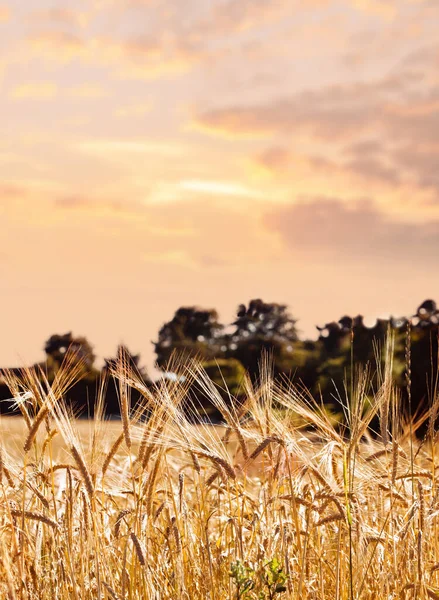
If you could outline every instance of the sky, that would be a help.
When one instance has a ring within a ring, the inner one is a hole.
[[[42,359],[44,342],[53,332],[86,335],[100,358],[114,355],[117,344],[123,342],[150,367],[153,363],[152,343],[161,325],[182,305],[216,308],[223,323],[232,321],[237,305],[256,297],[289,305],[303,337],[315,337],[315,325],[361,313],[370,321],[384,315],[411,315],[425,298],[439,298],[439,49],[437,0],[74,0],[0,2],[0,263],[1,321],[0,366],[17,366]]]

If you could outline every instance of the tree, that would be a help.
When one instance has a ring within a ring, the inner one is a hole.
[[[151,382],[145,370],[140,364],[140,354],[132,354],[126,346],[122,344],[117,346],[116,356],[104,359],[103,375],[109,375],[108,381],[108,385],[105,392],[106,410],[109,414],[118,414],[120,411],[120,387],[118,379],[118,367],[121,362],[128,372],[132,372],[143,381],[144,386],[151,386]],[[137,390],[131,390],[130,396],[132,407],[136,406],[142,396]]]
[[[245,378],[245,370],[242,364],[238,360],[231,358],[226,359],[222,358],[203,362],[203,368],[208,378],[216,388],[226,404],[233,402],[239,405],[243,397],[243,385]],[[202,407],[203,412],[216,420],[222,418],[221,412],[212,403],[209,392],[206,392],[205,386],[196,378],[190,385],[189,394],[190,400],[188,414],[193,418],[193,406],[198,407]]]
[[[413,324],[422,328],[430,328],[430,329],[439,323],[439,310],[437,309],[437,305],[434,300],[428,299],[423,302],[418,308],[413,318]]]
[[[298,339],[296,321],[289,313],[286,305],[274,303],[266,303],[259,299],[252,299],[247,306],[243,304],[239,305],[236,319],[233,324],[234,330],[225,340],[225,345],[227,349],[227,356],[235,358],[241,362],[253,379],[257,376],[261,359],[265,352],[272,356],[275,372],[287,372],[291,366],[294,346]]]
[[[429,299],[423,302],[418,308],[411,320],[410,339],[410,383],[411,391],[412,413],[420,407],[423,411],[430,405],[439,391],[439,374],[438,367],[439,345],[439,312],[435,301]],[[407,388],[405,392],[406,402],[408,402]],[[404,383],[406,387],[408,382],[406,377]]]
[[[295,342],[298,338],[296,327],[296,320],[291,317],[287,310],[287,306],[275,303],[266,303],[259,299],[254,299],[249,302],[248,307],[243,304],[239,305],[237,313],[237,318],[233,324],[236,328],[234,335],[236,337],[262,336],[268,338],[272,338],[279,337],[290,342]]]
[[[173,353],[180,353],[186,356],[197,356],[202,360],[208,360],[218,356],[222,351],[221,334],[224,326],[219,323],[217,311],[213,309],[204,309],[193,306],[179,308],[175,313],[173,319],[163,325],[159,332],[158,341],[154,343],[158,366],[162,368],[166,367]]]
[[[56,334],[52,335],[45,343],[44,349],[47,356],[48,367],[55,372],[59,369],[68,352],[70,356],[70,360],[77,363],[81,362],[85,371],[91,371],[94,363],[95,357],[92,346],[85,337],[79,336],[74,337],[71,331],[63,335]]]
[[[345,394],[350,392],[351,388],[359,374],[360,367],[370,366],[370,374],[376,390],[377,376],[376,353],[380,350],[380,357],[384,359],[385,341],[392,321],[385,319],[378,319],[372,327],[365,326],[362,314],[355,317],[344,316],[337,322],[328,323],[323,327],[316,327],[320,333],[319,340],[322,349],[318,369],[318,387],[326,403],[332,406],[337,405],[336,411],[340,408],[336,399],[346,402]]]
[[[408,397],[407,383],[410,378],[410,393],[412,413],[420,407],[426,407],[439,391],[438,359],[439,311],[433,299],[425,300],[410,319],[400,318],[379,319],[369,328],[361,315],[351,317],[347,315],[318,328],[320,335],[317,341],[298,339],[296,321],[283,304],[267,303],[257,298],[248,303],[239,305],[236,318],[226,331],[218,321],[216,310],[206,310],[195,307],[185,307],[177,310],[172,320],[164,325],[159,333],[159,339],[155,346],[159,365],[164,367],[175,349],[189,356],[197,356],[211,375],[220,390],[223,376],[228,387],[234,390],[233,395],[239,394],[240,366],[245,369],[254,381],[259,377],[261,360],[265,353],[271,357],[275,376],[281,374],[303,384],[329,404],[333,404],[338,389],[342,400],[355,384],[359,367],[368,365],[372,389],[376,390],[380,380],[379,373],[382,363],[378,366],[376,360],[382,361],[385,353],[385,343],[389,330],[393,330],[395,337],[393,368],[393,378],[402,395],[402,402],[407,408]],[[409,328],[410,334],[411,373],[409,378],[407,370],[406,334]]]
[[[144,380],[148,380],[148,377],[144,368],[140,366],[141,354],[132,354],[125,344],[121,344],[117,346],[116,357],[112,358],[104,358],[104,369],[110,371],[114,372],[116,370],[118,361],[122,359],[129,369],[132,369],[136,373]]]

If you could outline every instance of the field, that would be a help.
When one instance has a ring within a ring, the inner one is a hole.
[[[224,427],[189,423],[184,384],[163,381],[152,394],[123,363],[115,373],[120,383],[121,421],[104,421],[100,405],[94,421],[77,421],[59,400],[75,374],[64,368],[50,386],[30,370],[20,376],[5,374],[23,417],[1,419],[0,597],[11,599],[139,599],[300,599],[309,600],[439,598],[439,490],[436,478],[437,446],[434,428],[437,400],[425,418],[426,436],[415,437],[416,422],[403,420],[388,365],[383,367],[380,387],[371,397],[366,374],[361,375],[345,402],[345,427],[338,425],[302,390],[273,383],[268,368],[263,370],[259,387],[246,382],[246,402],[238,407],[224,400],[202,371],[192,366],[192,376],[197,377],[224,418]],[[132,387],[144,395],[144,403],[132,412],[129,398]],[[377,432],[369,430],[372,420],[379,423]]]

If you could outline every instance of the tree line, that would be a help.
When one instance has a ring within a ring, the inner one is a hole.
[[[260,363],[264,356],[269,356],[274,377],[293,382],[307,389],[330,409],[340,411],[347,390],[353,385],[359,367],[369,365],[372,382],[378,385],[376,365],[382,359],[387,335],[393,330],[395,343],[394,350],[393,375],[402,397],[402,405],[407,407],[408,389],[409,385],[413,411],[425,409],[437,391],[439,318],[439,311],[434,300],[425,300],[411,316],[377,320],[372,327],[365,326],[363,315],[346,316],[318,327],[317,340],[300,339],[297,323],[286,305],[254,299],[246,304],[239,304],[233,323],[221,324],[216,310],[193,306],[179,308],[170,320],[161,327],[154,345],[157,365],[168,377],[189,359],[197,359],[226,400],[239,402],[243,392],[242,384],[246,373],[255,384],[260,376]],[[68,400],[78,407],[87,399],[88,412],[92,413],[99,382],[103,375],[110,374],[121,354],[148,386],[154,385],[140,366],[140,356],[131,354],[127,347],[119,346],[115,357],[105,359],[104,367],[100,370],[95,367],[95,357],[92,346],[86,338],[67,333],[52,335],[45,343],[46,360],[39,365],[49,381],[53,380],[68,351],[75,356],[81,369],[79,381],[67,392]],[[110,375],[106,391],[107,413],[117,414],[119,410],[117,384]],[[195,381],[188,391],[209,411],[209,400]],[[14,405],[12,400],[7,401],[8,391],[5,385],[0,385],[1,412],[10,412]]]

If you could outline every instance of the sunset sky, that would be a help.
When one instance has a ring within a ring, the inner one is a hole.
[[[439,1],[431,0],[52,0],[0,1],[0,185],[1,367],[43,359],[43,343],[51,334],[71,331],[88,337],[100,358],[111,355],[122,340],[150,366],[153,362],[152,345],[160,326],[183,304],[218,308],[222,321],[230,321],[238,304],[255,297],[288,304],[304,336],[314,336],[315,325],[359,312],[371,319],[385,315],[410,315],[424,299],[439,296]]]

